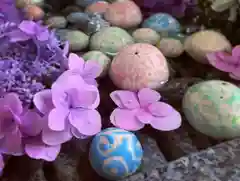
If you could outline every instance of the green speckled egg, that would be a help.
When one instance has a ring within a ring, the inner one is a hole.
[[[83,55],[83,59],[86,61],[91,60],[95,61],[102,67],[102,71],[100,75],[100,77],[102,77],[106,75],[108,71],[110,64],[111,60],[108,56],[103,53],[99,51],[90,51],[88,52]]]
[[[224,81],[216,80],[211,80],[196,84],[189,88],[185,94],[183,100],[183,110],[187,119],[192,126],[197,130],[202,133],[214,138],[221,139],[228,139],[240,136],[240,89],[236,86],[230,83]]]
[[[123,29],[116,27],[109,27],[101,30],[93,35],[90,40],[90,49],[93,50],[98,50],[108,55],[116,55],[119,50],[127,45],[133,44],[134,42],[133,38],[132,37],[128,32]]]

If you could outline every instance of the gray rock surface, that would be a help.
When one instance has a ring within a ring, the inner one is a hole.
[[[231,141],[223,143],[211,148],[195,153],[189,155],[178,159],[178,160],[171,162],[163,167],[161,165],[157,168],[152,170],[151,173],[147,174],[140,173],[129,178],[124,180],[129,181],[136,181],[134,180],[143,181],[240,181],[240,139],[236,139]]]

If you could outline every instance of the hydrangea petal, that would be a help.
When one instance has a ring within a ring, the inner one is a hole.
[[[111,123],[115,126],[126,130],[132,131],[136,131],[142,129],[144,126],[144,124],[137,119],[135,115],[136,115],[136,111],[124,109],[121,109],[117,108],[111,113],[110,118]]]
[[[92,85],[96,87],[98,86],[98,85],[97,81],[93,78],[89,78],[83,77],[86,84]]]
[[[141,89],[138,93],[138,98],[141,106],[146,106],[152,103],[159,101],[161,97],[159,93],[156,91],[148,88],[145,88]]]
[[[70,70],[74,70],[75,69],[81,72],[83,71],[84,67],[84,60],[76,54],[72,53],[69,54],[68,65]]]
[[[5,133],[10,132],[15,123],[13,121],[13,115],[9,108],[0,105],[0,138],[3,138],[5,134]]]
[[[72,127],[71,130],[72,133],[75,138],[80,139],[85,139],[89,137],[89,136],[84,135],[78,131],[75,127]]]
[[[110,96],[113,101],[119,108],[123,108],[132,109],[138,108],[140,107],[137,97],[135,93],[130,91],[126,91],[118,90],[120,91],[115,91],[110,94]]]
[[[43,90],[35,94],[33,98],[33,102],[36,107],[41,113],[45,115],[49,113],[54,107],[54,106],[52,102],[52,94],[50,89],[47,89]]]
[[[71,99],[70,102],[71,107],[76,108],[80,108],[93,109],[97,108],[100,102],[100,96],[98,90],[95,86],[89,85],[84,85],[80,90],[76,89],[72,89],[68,91],[68,95],[70,98]]]
[[[74,126],[79,132],[80,133],[87,136],[91,136],[96,134],[101,131],[102,124],[101,123],[101,117],[97,110],[92,110],[76,109],[72,109],[70,113],[68,118],[72,126]]]
[[[67,117],[69,113],[69,110],[58,108],[56,108],[51,110],[48,116],[48,125],[51,130],[56,131],[63,131],[65,129],[66,125]]]
[[[74,89],[81,90],[85,83],[81,76],[73,71],[65,71],[52,85],[52,100],[55,107],[58,107],[69,108],[70,104],[68,95],[67,94],[68,91],[72,89]]]
[[[175,109],[173,107],[166,103],[162,102],[156,102],[148,106],[148,110],[153,116],[162,117],[170,115],[174,110],[175,112]]]
[[[71,128],[66,129],[63,131],[53,131],[47,128],[45,128],[42,132],[42,141],[46,144],[52,146],[54,146],[59,145],[68,141],[72,139],[72,135],[70,129]]]
[[[214,67],[222,71],[226,72],[230,72],[235,69],[235,66],[234,65],[224,61],[219,57],[217,53],[209,53],[208,55],[207,53],[207,57],[208,59],[210,64]]]
[[[28,136],[36,136],[41,133],[42,130],[44,125],[41,117],[35,112],[31,110],[29,110],[21,117],[22,123],[20,126],[20,130]]]
[[[19,115],[21,114],[23,110],[22,103],[19,98],[17,94],[13,93],[8,93],[10,94],[7,94],[4,96],[2,104],[6,106],[10,106],[9,107],[14,114]]]
[[[46,161],[54,161],[57,157],[60,151],[61,147],[61,145],[50,146],[45,144],[39,140],[32,140],[32,142],[27,143],[25,146],[25,151],[27,155],[31,158],[36,159],[42,159]]]
[[[93,79],[98,77],[100,74],[102,70],[101,71],[101,67],[97,62],[90,60],[86,61],[86,62],[84,66],[84,69],[82,75],[85,78],[93,78]]]
[[[232,51],[232,55],[234,58],[235,62],[240,62],[240,45],[238,45],[234,47]]]
[[[22,135],[20,131],[17,127],[15,127],[10,131],[5,133],[5,137],[4,138],[0,140],[0,152],[6,154],[17,156],[23,155]]]
[[[37,37],[39,41],[47,41],[48,40],[50,35],[48,30],[45,30],[41,32],[42,33],[37,34]]]
[[[141,110],[137,111],[136,116],[137,119],[141,122],[145,124],[150,124],[151,120],[152,122],[153,116],[144,110],[143,109],[139,109]]]
[[[169,131],[174,130],[180,127],[181,125],[181,121],[182,121],[180,113],[176,111],[173,112],[173,113],[165,117],[154,117],[154,118],[151,123],[150,123],[152,127],[158,130],[165,131]]]
[[[19,29],[26,33],[30,35],[35,35],[36,31],[36,23],[33,21],[32,21],[25,20],[21,22],[18,27],[19,27]]]
[[[20,41],[26,41],[30,39],[30,36],[29,36],[23,32],[19,30],[17,30],[10,32],[8,35],[9,39],[10,37],[10,42],[14,43]]]
[[[235,72],[231,73],[229,73],[229,75],[232,79],[236,80],[240,80],[240,75],[239,74],[235,74]]]

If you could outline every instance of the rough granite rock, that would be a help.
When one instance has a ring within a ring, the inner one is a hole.
[[[151,173],[147,175],[140,173],[129,178],[123,181],[135,181],[137,176],[137,181],[239,181],[240,179],[240,139],[234,139],[236,140],[229,141],[196,153],[190,154],[189,156],[181,157],[175,161],[171,162],[163,167],[159,167],[155,169],[153,169]]]

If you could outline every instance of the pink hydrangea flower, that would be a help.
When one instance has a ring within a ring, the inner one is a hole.
[[[214,67],[224,72],[227,72],[231,78],[238,80],[240,80],[240,44],[232,49],[232,52],[230,53],[223,51],[213,52],[215,53],[209,53],[207,56],[209,63]]]
[[[87,84],[80,75],[68,70],[61,75],[52,85],[51,89],[47,89],[37,93],[34,97],[33,101],[36,107],[42,114],[46,116],[47,121],[47,125],[42,132],[42,138],[43,142],[49,145],[56,145],[61,144],[70,140],[74,136],[77,138],[84,138],[87,136],[93,136],[101,130],[101,117],[99,113],[96,109],[100,102],[100,97],[99,92],[96,86]]]
[[[75,72],[80,74],[86,83],[93,85],[97,85],[96,79],[100,74],[102,72],[101,67],[99,64],[94,61],[89,60],[85,62],[83,58],[79,57],[77,54],[71,53],[69,54],[68,63],[68,69]]]
[[[143,128],[145,124],[150,124],[154,128],[158,130],[164,131],[168,131],[176,129],[180,127],[181,123],[181,117],[180,113],[176,111],[173,107],[163,102],[159,101],[161,97],[159,93],[155,91],[148,88],[144,88],[137,92],[138,93],[124,90],[113,91],[110,95],[111,98],[118,107],[111,113],[110,120],[113,125],[120,128],[131,131],[135,131],[139,130]]]

